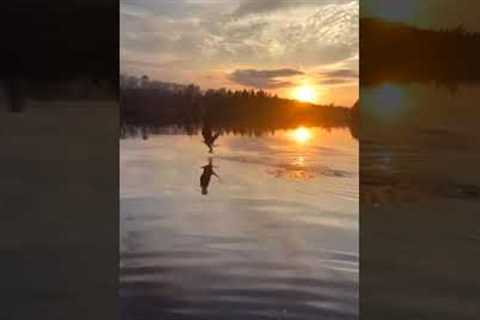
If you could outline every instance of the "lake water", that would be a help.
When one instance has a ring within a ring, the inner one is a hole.
[[[2,305],[0,319],[16,320],[41,318],[78,320],[82,319],[110,319],[118,317],[117,288],[117,246],[118,221],[117,162],[118,102],[113,98],[109,101],[29,101],[23,113],[8,113],[0,101],[0,143],[2,147],[0,154],[0,234]]]
[[[480,288],[479,268],[480,228],[480,176],[477,171],[480,160],[480,133],[478,126],[480,115],[480,87],[476,85],[460,84],[455,90],[424,83],[410,84],[389,84],[361,89],[360,177],[361,229],[361,291],[360,304],[363,316],[367,319],[478,319],[480,314],[477,292]]]
[[[348,130],[339,129],[328,131],[318,128],[300,128],[272,133],[258,137],[231,135],[221,135],[215,143],[213,154],[209,153],[201,135],[185,135],[177,130],[166,128],[146,139],[127,138],[120,141],[120,238],[121,307],[123,319],[356,319],[358,312],[358,142],[352,138]]]
[[[362,114],[361,151],[362,199],[379,205],[383,202],[395,201],[399,202],[436,197],[471,198],[480,192],[478,177],[472,173],[477,166],[480,159],[479,149],[480,133],[477,128],[480,117],[480,110],[475,103],[480,100],[480,87],[476,85],[460,85],[454,89],[425,84],[387,84],[382,86],[362,90]]]

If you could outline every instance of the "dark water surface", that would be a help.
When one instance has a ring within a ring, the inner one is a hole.
[[[39,318],[48,319],[118,319],[117,281],[118,215],[117,171],[117,159],[118,106],[115,100],[107,101],[61,101],[29,102],[23,113],[7,112],[0,100],[0,200],[0,256],[1,266],[0,281],[2,289],[0,295],[1,302],[0,319],[18,320]]]
[[[257,137],[222,135],[215,141],[214,153],[209,153],[201,135],[184,135],[167,128],[163,134],[151,135],[148,139],[128,138],[121,141],[120,169],[121,173],[121,214],[120,218],[121,292],[122,317],[126,319],[357,319],[358,249],[358,144],[346,129],[327,131],[317,128],[300,128]]]

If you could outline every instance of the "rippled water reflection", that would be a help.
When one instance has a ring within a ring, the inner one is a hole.
[[[175,130],[165,129],[164,134],[153,135],[146,139],[125,139],[121,141],[121,291],[122,315],[124,319],[323,319],[355,319],[357,315],[358,247],[358,145],[347,130],[326,131],[318,128],[298,128],[259,137],[221,135],[213,144],[214,153],[209,153],[201,135],[172,134]]]

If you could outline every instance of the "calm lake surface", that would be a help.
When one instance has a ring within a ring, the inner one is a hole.
[[[166,128],[163,133],[149,136],[147,140],[136,138],[122,139],[120,143],[121,197],[120,228],[120,261],[122,318],[127,319],[356,319],[358,295],[358,142],[352,138],[348,130],[339,129],[328,131],[318,128],[299,128],[256,137],[229,135],[222,135],[216,140],[213,153],[209,153],[201,135],[186,135],[177,130]]]

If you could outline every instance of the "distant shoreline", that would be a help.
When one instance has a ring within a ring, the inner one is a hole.
[[[467,32],[461,25],[454,29],[438,30],[430,30],[418,28],[402,23],[391,22],[374,18],[361,18],[360,23],[360,35],[362,40],[360,44],[360,86],[374,86],[389,82],[401,83],[424,82],[430,82],[448,87],[457,86],[461,83],[480,83],[480,62],[478,58],[478,52],[480,52],[480,33]]]
[[[125,126],[132,125],[151,127],[174,125],[186,128],[193,128],[206,125],[214,128],[230,130],[266,131],[284,128],[293,128],[299,126],[318,126],[328,128],[351,127],[353,121],[352,108],[333,106],[321,106],[272,96],[260,90],[256,91],[244,91],[208,90],[203,94],[193,86],[188,86],[185,90],[175,91],[148,89],[122,89],[120,103],[121,124]]]

